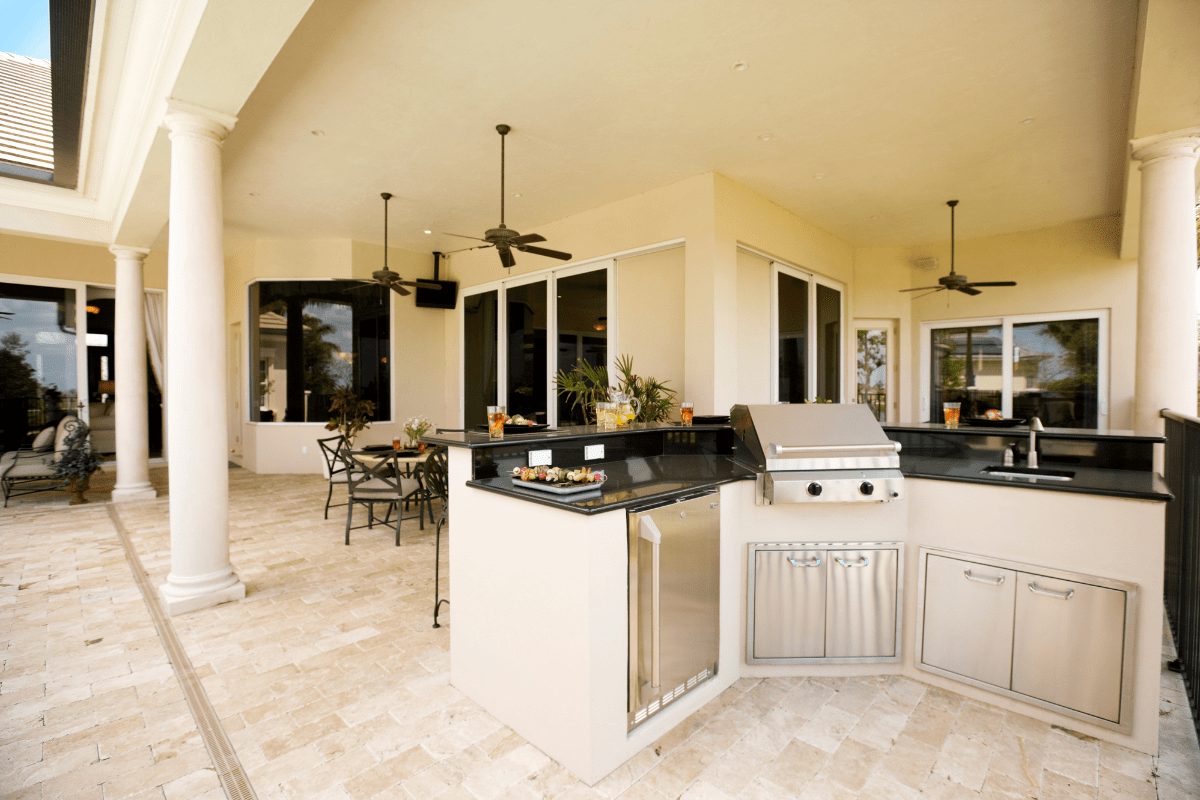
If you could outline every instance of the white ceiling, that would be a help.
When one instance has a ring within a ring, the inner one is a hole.
[[[419,251],[452,250],[464,244],[440,231],[477,235],[499,222],[499,142],[494,125],[508,123],[508,186],[507,223],[521,231],[703,172],[718,171],[856,246],[938,243],[949,236],[945,200],[959,198],[958,235],[968,239],[1120,213],[1137,21],[1137,0],[904,0],[603,0],[421,1],[316,0],[245,105],[226,145],[226,217],[231,235],[382,241],[381,191],[393,192],[391,244]]]

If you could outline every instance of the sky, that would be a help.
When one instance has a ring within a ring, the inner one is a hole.
[[[50,59],[49,23],[49,0],[0,0],[0,51],[47,60]]]

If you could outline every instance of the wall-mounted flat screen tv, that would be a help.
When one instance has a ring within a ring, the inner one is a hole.
[[[415,288],[415,303],[416,307],[451,309],[456,308],[457,294],[457,281],[452,281],[427,279],[421,278],[422,282],[439,284],[439,289],[424,288],[419,286]]]

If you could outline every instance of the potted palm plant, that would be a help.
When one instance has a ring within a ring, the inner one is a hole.
[[[618,378],[616,382],[616,389],[637,401],[637,422],[655,422],[667,420],[675,402],[676,392],[665,385],[668,381],[660,381],[651,377],[640,377],[633,372],[632,357],[625,353],[617,359]],[[595,420],[596,403],[610,400],[610,386],[607,368],[602,366],[594,366],[582,359],[571,371],[561,370],[554,378],[559,394],[581,410],[586,424]]]
[[[54,477],[64,481],[63,485],[73,496],[69,504],[74,505],[88,502],[82,494],[89,488],[90,476],[101,468],[101,459],[91,448],[86,439],[86,428],[81,428],[70,434],[64,441],[65,450],[55,463]]]

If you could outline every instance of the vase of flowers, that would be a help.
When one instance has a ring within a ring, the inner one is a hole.
[[[408,440],[408,446],[410,449],[414,448],[423,449],[423,445],[417,441],[428,432],[433,425],[424,415],[419,415],[407,421],[403,427],[403,431]]]
[[[80,441],[80,437],[86,437],[86,428],[82,426],[64,440],[64,451],[56,462],[54,476],[64,481],[63,486],[73,496],[69,504],[74,505],[88,502],[82,494],[89,488],[90,476],[101,468],[101,459],[91,448],[86,440]]]
[[[370,417],[375,413],[375,405],[372,401],[360,399],[349,386],[343,386],[333,396],[329,410],[330,418],[325,428],[331,431],[337,430],[345,437],[347,446],[352,449],[354,440],[360,432],[371,425]]]

